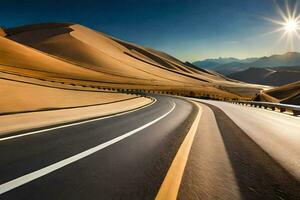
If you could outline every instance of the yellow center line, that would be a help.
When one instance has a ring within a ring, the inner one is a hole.
[[[198,104],[194,103],[197,105],[198,109],[198,114],[185,138],[178,151],[170,167],[164,180],[156,197],[156,200],[166,200],[164,199],[172,200],[177,198],[178,193],[180,185],[188,158],[194,138],[196,133],[201,116],[202,112],[202,108]]]

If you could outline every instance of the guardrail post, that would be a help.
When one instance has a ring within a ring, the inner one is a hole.
[[[300,115],[300,111],[294,110],[292,111],[294,116]]]
[[[285,112],[287,110],[284,108],[280,108],[280,112]]]
[[[275,107],[271,107],[272,110],[275,111]]]

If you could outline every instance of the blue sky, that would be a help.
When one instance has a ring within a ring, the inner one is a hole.
[[[278,14],[275,9],[273,0],[166,0],[162,1],[156,0],[147,1],[139,0],[128,0],[118,1],[114,0],[100,1],[93,0],[53,1],[17,1],[11,0],[9,1],[1,2],[0,13],[0,26],[9,27],[13,27],[19,25],[46,22],[75,22],[128,41],[165,51],[183,60],[194,61],[199,59],[221,57],[236,57],[240,58],[261,56],[279,53],[283,53],[289,50],[284,42],[276,43],[281,33],[266,35],[265,33],[269,32],[279,27],[261,18],[264,16],[280,19]],[[278,0],[279,5],[283,5],[283,0]]]

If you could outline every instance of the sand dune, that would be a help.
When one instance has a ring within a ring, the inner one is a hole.
[[[161,76],[165,71],[149,64],[150,63],[165,67],[149,58],[149,53],[147,57],[133,51],[128,48],[134,46],[123,42],[120,44],[121,41],[116,42],[115,40],[80,25],[73,25],[69,27],[60,27],[59,30],[55,29],[39,29],[22,32],[11,36],[10,38],[27,45],[68,60],[83,65],[96,71],[100,71],[120,76],[136,78],[152,79],[164,81],[172,80],[177,81],[184,81],[185,77],[181,77],[176,74],[169,74],[172,76],[168,78]],[[145,54],[145,51],[140,48],[136,47],[135,51],[139,50]],[[32,35],[36,36],[34,40],[27,40]],[[156,60],[164,61],[156,56],[151,56],[157,58]],[[141,61],[146,59],[148,63]],[[69,31],[69,33],[65,33],[65,31]]]
[[[218,74],[211,73],[205,70],[195,68],[163,52],[126,42],[77,24],[61,23],[50,23],[18,27],[5,30],[8,36],[0,38],[0,51],[3,52],[0,56],[0,70],[11,73],[15,73],[29,76],[40,77],[48,81],[59,81],[71,83],[78,85],[91,85],[98,87],[121,89],[140,89],[173,92],[177,94],[188,95],[188,94],[199,95],[205,95],[223,98],[240,98],[244,95],[237,92],[241,90],[232,91],[228,88],[253,88],[257,90],[258,86],[248,85],[228,79]],[[219,86],[227,86],[226,90]]]
[[[297,82],[296,82],[282,86],[274,88],[275,89],[268,90],[263,93],[263,97],[268,96],[274,99],[272,100],[274,101],[290,104],[300,105],[300,81],[299,81]]]
[[[0,27],[0,37],[4,37],[6,34],[4,30]]]
[[[92,91],[76,90],[71,87],[67,88],[56,88],[52,86],[43,86],[31,80],[26,81],[24,77],[21,79],[15,76],[5,77],[0,74],[0,88],[1,94],[6,94],[1,97],[0,112],[1,115],[9,113],[13,113],[29,111],[44,110],[48,110],[53,109],[74,107],[101,104],[105,104],[117,101],[121,101],[137,97],[133,95],[129,95],[118,93],[106,92]]]
[[[0,136],[6,135],[18,131],[27,130],[65,123],[84,120],[92,118],[98,118],[102,116],[110,115],[134,109],[136,109],[151,103],[151,100],[147,98],[135,98],[133,99],[129,99],[125,101],[116,101],[109,104],[100,105],[67,109],[56,110],[44,112],[43,111],[23,113],[8,115],[4,115],[0,116],[1,127],[0,130]]]
[[[22,45],[3,37],[0,37],[0,52],[1,50],[0,59],[0,65],[6,65],[18,68],[22,68],[44,72],[55,75],[64,77],[64,76],[72,78],[83,77],[89,79],[95,78],[99,78],[100,75],[91,70],[90,70],[70,64],[54,58],[36,50]]]
[[[190,64],[185,63],[163,52],[120,40],[77,24],[63,23],[44,24],[32,25],[0,30],[0,92],[1,96],[0,105],[0,120],[3,125],[0,134],[20,130],[40,127],[111,114],[143,106],[151,102],[149,98],[139,97],[135,95],[126,94],[125,92],[138,91],[154,92],[190,96],[198,96],[217,99],[229,99],[250,98],[261,86],[246,84],[228,79],[221,75],[197,68]],[[245,94],[247,88],[249,92]]]

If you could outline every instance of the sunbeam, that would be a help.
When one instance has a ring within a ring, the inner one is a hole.
[[[285,3],[285,7],[283,10],[275,0],[274,2],[275,6],[278,13],[281,19],[274,19],[267,17],[263,17],[263,19],[268,21],[280,27],[278,28],[277,28],[273,31],[266,33],[269,34],[280,32],[282,32],[282,34],[280,38],[279,37],[279,41],[282,41],[284,37],[285,38],[286,38],[287,45],[290,51],[294,50],[295,43],[294,45],[295,39],[299,39],[300,33],[300,15],[297,11],[298,3],[297,1],[291,10],[288,0],[286,0]]]

